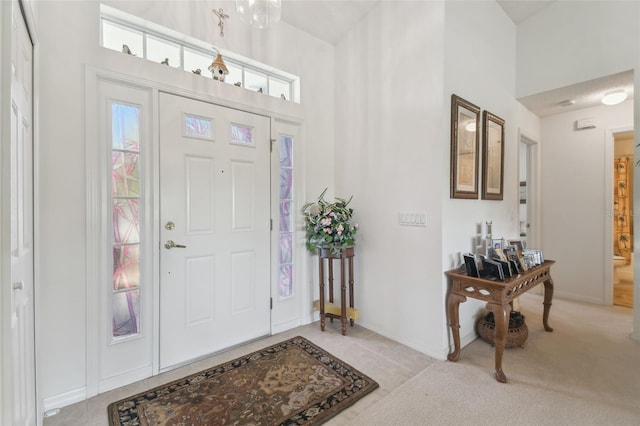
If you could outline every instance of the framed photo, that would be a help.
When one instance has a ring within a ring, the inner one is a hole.
[[[508,243],[511,247],[512,246],[516,247],[516,250],[521,253],[526,247],[522,240],[509,240]]]
[[[495,249],[503,249],[504,247],[504,239],[500,238],[501,239],[492,239],[492,248]]]
[[[479,142],[478,128],[479,130],[480,108],[452,93],[451,104],[451,157],[450,198],[477,199],[478,195]]]
[[[491,200],[503,200],[504,172],[504,127],[505,121],[499,117],[485,110],[483,113],[483,174],[482,199]]]

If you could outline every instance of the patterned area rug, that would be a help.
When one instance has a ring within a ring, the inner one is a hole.
[[[110,426],[187,425],[191,426],[236,425],[295,425],[323,423],[378,387],[375,381],[302,337],[296,337],[291,339],[173,382],[113,403],[108,408]]]

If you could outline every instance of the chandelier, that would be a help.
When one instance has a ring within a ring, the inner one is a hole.
[[[254,27],[261,29],[266,28],[280,20],[281,14],[281,0],[236,0],[236,11],[242,21],[243,21]]]

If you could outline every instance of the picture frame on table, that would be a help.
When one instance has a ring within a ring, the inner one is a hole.
[[[476,259],[474,255],[470,253],[468,253],[463,255],[464,260],[465,264],[465,268],[468,276],[479,277],[480,277],[480,274],[478,266],[476,262]]]
[[[479,142],[480,116],[480,108],[472,103],[452,93],[451,100],[451,130],[450,175],[450,198],[457,199],[478,199]]]
[[[497,249],[503,249],[505,246],[505,240],[502,238],[498,239],[492,239],[491,246],[494,250]]]
[[[508,245],[516,247],[517,251],[521,253],[526,247],[526,243],[521,240],[508,240]]]

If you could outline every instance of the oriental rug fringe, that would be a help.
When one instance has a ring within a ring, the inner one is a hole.
[[[172,425],[195,426],[234,425],[289,425],[322,424],[378,387],[375,381],[302,337],[295,337],[228,362],[108,405],[109,426],[167,426]]]

